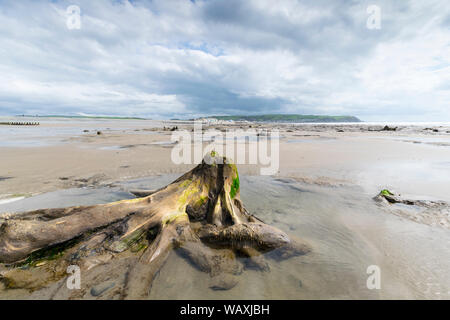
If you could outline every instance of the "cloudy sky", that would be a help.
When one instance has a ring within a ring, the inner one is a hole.
[[[88,0],[54,1],[0,0],[0,115],[31,114],[75,114],[140,116],[156,118],[188,117],[216,114],[292,113],[311,114],[355,115],[364,120],[450,121],[450,6],[448,0],[388,0],[384,1],[290,0],[206,0],[194,1],[170,0],[138,1]],[[380,29],[367,28],[367,20],[374,21],[373,11],[367,12],[369,5],[376,5],[380,10]],[[81,12],[79,30],[76,24],[76,12],[66,9],[71,5],[79,6]]]

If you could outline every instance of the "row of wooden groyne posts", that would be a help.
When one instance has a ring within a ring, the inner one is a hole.
[[[0,122],[0,125],[19,125],[34,126],[39,125],[39,122],[27,122],[21,121],[17,122],[15,121],[11,121],[9,122]]]

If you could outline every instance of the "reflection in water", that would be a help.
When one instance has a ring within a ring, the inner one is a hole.
[[[247,270],[239,277],[239,283],[231,290],[215,291],[210,289],[209,275],[197,270],[176,254],[172,255],[154,282],[150,294],[150,299],[356,299],[369,299],[450,298],[450,233],[446,230],[419,224],[381,211],[373,202],[370,196],[357,187],[319,187],[298,183],[293,180],[251,176],[241,178],[241,197],[248,210],[264,221],[309,242],[314,250],[310,254],[278,262],[268,259],[270,272]],[[125,190],[138,188],[153,189],[166,185],[175,179],[176,175],[165,175],[119,183],[116,188],[72,189],[49,193],[0,206],[0,212],[85,204],[103,203],[133,197]],[[381,290],[369,290],[366,286],[367,277],[366,270],[369,265],[378,265],[381,269]],[[39,298],[41,293],[36,291],[31,298]]]

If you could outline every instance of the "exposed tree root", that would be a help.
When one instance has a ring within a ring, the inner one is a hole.
[[[443,201],[410,199],[402,197],[401,195],[393,193],[385,188],[378,195],[373,198],[378,204],[385,211],[410,220],[427,225],[441,227],[441,228],[450,229],[450,203]]]
[[[212,289],[229,289],[236,284],[236,276],[242,272],[243,266],[235,256],[247,257],[245,267],[259,270],[268,271],[269,267],[263,256],[265,252],[272,251],[271,257],[285,258],[310,252],[309,246],[300,241],[291,239],[283,232],[266,224],[246,211],[239,197],[239,179],[236,167],[217,156],[207,156],[203,163],[162,189],[156,190],[132,191],[141,198],[99,205],[39,210],[18,214],[0,221],[0,261],[5,265],[0,278],[7,289],[26,288],[32,291],[50,285],[66,276],[66,267],[75,263],[81,268],[82,288],[70,294],[69,298],[83,298],[89,291],[92,297],[123,299],[140,299],[148,296],[153,280],[173,250],[200,270],[209,274],[213,280]],[[56,291],[65,290],[64,286],[58,285]]]

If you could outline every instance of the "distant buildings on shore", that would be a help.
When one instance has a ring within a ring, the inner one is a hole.
[[[200,118],[198,119],[194,119],[197,121],[201,121],[202,123],[211,125],[218,124],[226,124],[235,123],[235,121],[233,120],[220,120],[216,118]],[[247,122],[246,120],[245,122]]]
[[[220,116],[204,117],[190,120],[199,120],[205,123],[215,124],[222,123],[246,123],[251,122],[286,123],[327,123],[350,122],[361,122],[361,120],[354,116],[340,116],[318,115],[287,114],[262,114],[258,115],[236,115]]]

